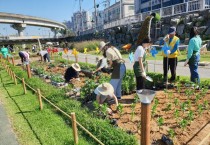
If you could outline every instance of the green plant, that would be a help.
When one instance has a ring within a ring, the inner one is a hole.
[[[175,136],[175,131],[173,129],[169,129],[168,133],[170,138],[172,138],[172,140]]]
[[[207,100],[204,101],[204,106],[207,111],[209,107],[209,104]]]
[[[184,130],[188,124],[188,121],[186,119],[182,119],[179,124],[182,129]]]
[[[168,92],[168,97],[170,101],[173,95],[173,92]]]
[[[177,121],[180,115],[180,113],[178,109],[176,109],[174,113],[174,115],[176,119]]]
[[[166,112],[167,111],[171,110],[172,106],[172,104],[170,103],[168,103],[166,108]]]
[[[131,106],[131,111],[132,109],[131,115],[132,120],[135,114],[135,109],[136,103],[132,103]]]
[[[203,107],[202,104],[200,104],[198,105],[198,109],[199,117],[201,115],[203,111]]]
[[[194,118],[194,114],[192,110],[190,110],[187,116],[188,120],[191,122]]]
[[[181,102],[181,109],[183,112],[184,113],[187,109],[187,102],[183,102],[182,104]]]
[[[178,98],[175,98],[174,101],[175,106],[178,106],[179,105],[179,101]]]
[[[159,127],[163,125],[164,123],[164,119],[161,117],[160,116],[157,120],[158,125]]]
[[[97,111],[100,107],[100,104],[96,101],[94,101],[93,104],[94,107]]]
[[[103,114],[103,116],[107,117],[108,116],[108,112],[107,111],[108,106],[105,102],[104,104],[101,104],[100,109]]]
[[[123,112],[123,107],[121,103],[119,103],[117,107],[118,112],[119,110],[120,116],[121,116]]]
[[[58,75],[54,75],[51,77],[51,81],[58,82],[56,83],[64,82],[64,78],[63,80],[62,76]]]
[[[199,100],[200,100],[201,96],[200,94],[196,94],[196,98],[195,101],[197,105]]]
[[[177,84],[177,90],[180,95],[181,89],[181,83],[179,81]]]
[[[155,103],[152,107],[152,116],[154,117],[156,112],[157,106]]]

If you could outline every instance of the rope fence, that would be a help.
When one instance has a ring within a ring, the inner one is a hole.
[[[23,87],[24,91],[24,94],[26,94],[26,86],[30,89],[36,93],[37,93],[39,101],[40,109],[41,111],[43,108],[42,99],[44,99],[44,100],[55,108],[62,113],[62,114],[71,119],[72,123],[72,127],[74,136],[74,143],[77,144],[78,144],[78,139],[77,126],[78,126],[84,131],[98,143],[101,145],[104,145],[101,141],[94,136],[94,135],[78,122],[77,123],[75,113],[71,113],[71,116],[64,111],[49,100],[44,96],[41,93],[40,89],[37,89],[37,90],[30,86],[29,84],[25,83],[24,78],[22,78],[18,77],[6,63],[6,61],[4,59],[0,58],[0,59],[2,63],[1,63],[6,70],[10,77],[12,77],[13,80],[15,85],[17,85],[17,81],[16,78],[21,82],[22,82]],[[9,63],[10,63],[9,59],[7,59]]]

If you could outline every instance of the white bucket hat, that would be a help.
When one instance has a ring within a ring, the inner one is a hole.
[[[71,66],[77,71],[81,71],[80,65],[77,63],[73,63]]]
[[[99,45],[100,50],[104,50],[103,49],[107,44],[109,44],[109,42],[105,43],[104,41],[101,41]]]
[[[97,87],[98,92],[102,95],[106,95],[113,94],[114,93],[114,89],[112,85],[109,83],[104,83],[100,85]]]

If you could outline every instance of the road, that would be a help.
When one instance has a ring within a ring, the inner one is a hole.
[[[148,60],[148,71],[150,72],[154,72],[163,73],[163,62],[159,60],[156,61],[155,70],[154,67],[154,60]],[[189,76],[190,78],[190,71],[188,66],[184,67],[184,62],[178,62],[177,71],[177,75],[184,76]],[[78,61],[81,62],[85,62],[85,58],[87,55],[87,59],[88,63],[92,64],[96,64],[96,60],[95,62],[97,56],[96,55],[92,55],[88,54],[86,55],[82,53],[79,53],[78,56]],[[198,69],[200,76],[200,78],[210,78],[210,65],[206,66],[199,66],[199,69]],[[127,58],[123,60],[125,60],[125,64],[127,69],[133,69],[133,64],[131,63],[130,62],[128,58]],[[70,53],[72,52],[70,50],[68,53],[70,60],[75,60],[74,56]],[[63,56],[66,60],[67,59],[67,55],[64,54]]]

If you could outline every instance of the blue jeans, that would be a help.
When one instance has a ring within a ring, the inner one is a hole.
[[[200,83],[200,78],[198,72],[198,63],[200,60],[200,54],[197,54],[195,60],[195,62],[194,63],[189,65],[191,76],[190,80],[193,82],[198,83]]]
[[[121,99],[121,87],[123,78],[125,74],[126,70],[125,64],[121,64],[120,69],[120,78],[118,79],[111,79],[110,83],[113,87],[114,89],[114,93],[118,99]]]

